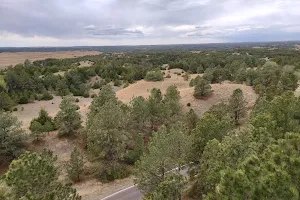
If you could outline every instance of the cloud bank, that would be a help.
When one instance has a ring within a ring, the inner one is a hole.
[[[1,0],[0,7],[0,46],[63,46],[86,45],[128,45],[151,44],[175,44],[192,43],[237,42],[291,40],[300,40],[300,1],[294,0],[177,0],[62,0],[41,1],[37,0]]]

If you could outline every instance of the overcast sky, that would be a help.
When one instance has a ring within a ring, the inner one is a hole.
[[[0,0],[0,46],[45,46],[118,45],[161,44],[215,43],[224,42],[267,41],[294,40],[300,40],[300,0]]]

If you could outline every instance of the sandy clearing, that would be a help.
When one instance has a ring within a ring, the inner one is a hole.
[[[79,67],[89,67],[93,65],[94,63],[95,62],[87,61],[80,61],[79,63]]]
[[[17,106],[18,110],[12,114],[17,117],[22,123],[23,128],[28,128],[32,119],[38,117],[40,109],[44,108],[47,111],[51,117],[55,117],[57,113],[59,110],[59,105],[61,102],[62,98],[58,96],[54,96],[53,100],[47,101],[36,101],[33,103],[26,104]],[[86,119],[86,115],[88,111],[88,108],[92,101],[92,98],[74,97],[79,99],[79,103],[76,103],[80,108],[79,112],[82,116],[84,122]],[[24,109],[21,108],[23,107]]]
[[[195,99],[193,96],[193,88],[189,87],[189,81],[184,81],[182,77],[174,73],[180,72],[183,70],[175,69],[164,71],[166,75],[169,74],[172,76],[169,79],[165,78],[165,80],[160,82],[149,82],[142,80],[135,83],[117,92],[116,95],[121,101],[128,104],[133,97],[142,96],[146,98],[148,97],[152,88],[157,88],[161,89],[162,93],[165,93],[167,88],[172,85],[176,86],[180,92],[181,98],[182,96],[181,102],[185,111],[187,111],[192,108],[200,115],[207,111],[211,106],[217,103],[228,100],[234,90],[238,88],[242,89],[249,107],[253,106],[257,97],[252,87],[241,84],[234,84],[229,82],[225,82],[221,84],[212,84],[213,94],[210,98],[203,100]],[[191,107],[186,107],[187,103],[191,103]],[[193,78],[197,76],[197,74],[194,74],[190,77]]]
[[[88,55],[98,55],[102,53],[98,51],[58,51],[56,52],[4,52],[0,53],[0,69],[4,69],[6,67],[10,65],[15,65],[21,63],[23,63],[27,58],[31,61],[41,60],[49,58],[55,58],[59,59],[66,58],[71,58],[80,57]]]

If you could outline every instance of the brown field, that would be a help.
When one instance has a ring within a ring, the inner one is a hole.
[[[2,69],[10,65],[15,65],[21,63],[23,63],[27,58],[31,61],[41,60],[49,58],[58,58],[56,59],[71,58],[80,57],[88,55],[98,55],[102,53],[98,51],[58,51],[56,52],[4,52],[0,53],[0,69]]]

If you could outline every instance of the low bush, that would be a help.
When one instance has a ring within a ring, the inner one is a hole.
[[[160,71],[151,71],[147,72],[147,73],[145,77],[146,82],[147,81],[152,81],[154,82],[158,81],[162,81],[163,79],[163,73]]]
[[[100,173],[98,173],[97,177],[101,182],[105,183],[110,182],[117,179],[122,179],[128,177],[131,173],[131,172],[126,165],[119,164],[115,163],[116,164],[111,164],[111,165],[106,167],[101,170],[100,169]]]
[[[84,99],[85,98],[88,98],[90,96],[88,91],[85,91],[83,94]]]
[[[43,100],[52,100],[53,98],[53,96],[47,91],[43,92],[43,93],[40,99]]]
[[[114,86],[117,86],[118,87],[122,85],[122,81],[118,79],[114,80]]]

